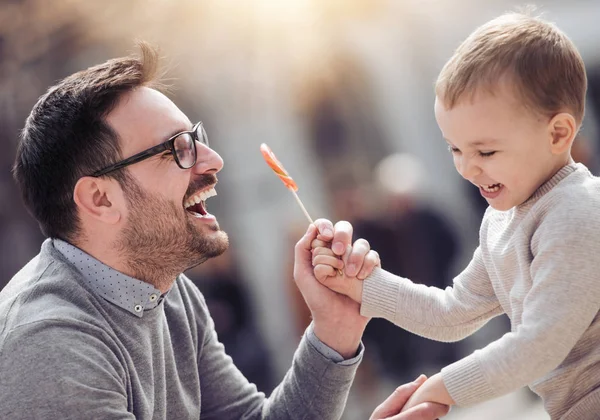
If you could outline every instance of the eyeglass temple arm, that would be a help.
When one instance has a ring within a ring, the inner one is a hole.
[[[142,152],[136,154],[118,163],[105,168],[96,172],[91,175],[97,177],[104,175],[108,173],[136,163],[145,159],[148,157],[155,155],[167,150],[172,150],[172,139],[166,142],[158,145]]]

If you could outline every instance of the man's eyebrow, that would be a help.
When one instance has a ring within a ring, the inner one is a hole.
[[[172,131],[171,134],[167,135],[163,141],[165,141],[182,132],[189,131],[192,129],[193,125],[188,126],[190,127],[184,128],[179,128],[175,130]]]
[[[180,127],[161,137],[159,141],[157,141],[156,145],[162,144],[170,139],[174,136],[182,132],[189,131],[193,128],[193,124],[190,125],[186,127]]]

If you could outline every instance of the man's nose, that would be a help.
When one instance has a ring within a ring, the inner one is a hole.
[[[196,173],[203,174],[210,173],[215,174],[222,169],[224,164],[223,160],[219,154],[215,151],[206,145],[196,141],[197,155],[196,163],[192,170]]]

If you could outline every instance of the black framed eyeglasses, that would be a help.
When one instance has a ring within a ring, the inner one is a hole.
[[[209,147],[208,138],[202,122],[197,122],[190,131],[184,131],[176,134],[163,143],[136,154],[119,162],[97,171],[92,174],[93,177],[99,177],[114,171],[139,162],[166,151],[170,151],[179,167],[183,169],[189,169],[195,165],[197,157],[196,140]]]

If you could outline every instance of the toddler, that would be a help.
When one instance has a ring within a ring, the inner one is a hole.
[[[552,24],[525,14],[507,13],[478,28],[461,44],[442,70],[436,83],[435,117],[460,175],[479,189],[489,204],[480,228],[480,243],[470,263],[446,290],[420,285],[376,267],[366,278],[348,267],[344,277],[334,275],[343,264],[323,242],[315,242],[313,266],[319,281],[361,303],[361,315],[384,318],[409,331],[438,341],[456,341],[471,335],[493,317],[506,313],[511,320],[511,331],[498,340],[443,369],[424,383],[407,403],[405,410],[426,400],[449,405],[467,406],[506,394],[526,385],[539,395],[552,419],[600,419],[600,182],[581,164],[574,163],[569,152],[583,120],[587,82],[583,59],[567,36]],[[341,253],[333,243],[335,254]]]

